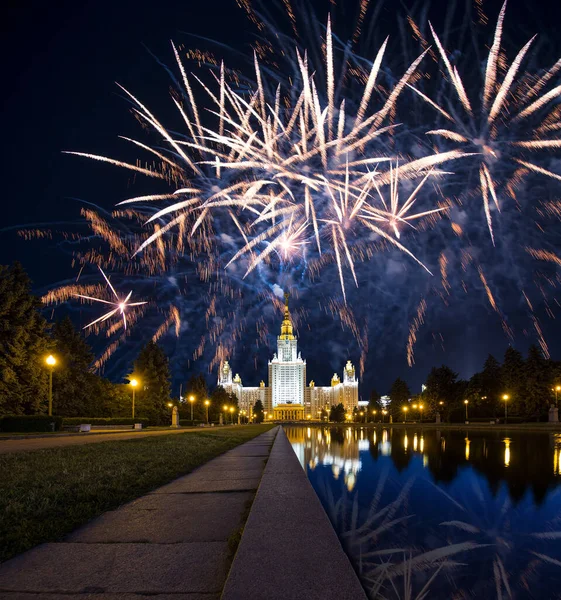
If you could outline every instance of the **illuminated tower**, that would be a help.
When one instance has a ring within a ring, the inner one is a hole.
[[[288,304],[288,294],[285,294],[285,311],[280,334],[277,339],[277,352],[269,363],[269,384],[271,388],[272,408],[274,409],[280,405],[298,405],[303,412],[306,371],[306,363],[301,357],[297,350],[297,339],[294,335],[292,322]]]

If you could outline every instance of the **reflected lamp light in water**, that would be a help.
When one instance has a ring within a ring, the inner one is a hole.
[[[510,463],[511,457],[510,445],[511,441],[509,438],[506,438],[503,440],[505,445],[504,456],[504,464],[507,468],[508,467]]]

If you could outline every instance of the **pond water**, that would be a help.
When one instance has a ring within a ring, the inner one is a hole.
[[[285,432],[334,526],[370,598],[405,599],[439,598],[454,599],[480,598],[561,599],[561,434],[508,431],[469,431],[415,427],[383,428],[285,426]]]

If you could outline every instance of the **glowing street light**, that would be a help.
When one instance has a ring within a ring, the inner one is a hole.
[[[192,426],[194,421],[193,414],[193,404],[195,400],[195,397],[192,395],[190,395],[188,399],[190,403],[191,407],[191,418]]]
[[[207,425],[209,422],[209,408],[210,402],[208,399],[204,401],[204,402],[206,409],[206,419]]]
[[[384,419],[386,414],[387,414],[388,411],[384,409],[383,411],[382,409],[382,423],[384,423]]]
[[[404,421],[406,424],[407,420],[407,414],[408,408],[407,406],[403,406],[402,409],[404,413],[405,421]]]
[[[52,386],[54,366],[56,365],[56,359],[53,355],[49,355],[45,360],[45,361],[49,368],[49,385],[48,408],[48,416],[52,416]]]
[[[374,417],[374,422],[376,417],[377,411],[375,408],[372,412],[372,413]]]
[[[504,394],[502,397],[503,400],[505,404],[505,425],[507,422],[507,402],[509,399],[510,398],[508,394]]]
[[[136,418],[135,417],[135,390],[138,385],[138,380],[133,378],[134,379],[130,380],[130,384],[132,389],[132,419]]]
[[[224,419],[224,423],[226,426],[227,422],[228,406],[228,405],[223,405],[223,409]]]
[[[556,385],[555,389],[554,387],[555,395],[555,399],[556,405],[558,408],[558,394],[561,390],[561,385]]]
[[[466,416],[465,420],[468,421],[468,405],[469,401],[467,399],[465,400],[464,400]]]
[[[231,414],[231,424],[233,424],[233,416],[235,409],[234,407],[230,407],[229,410]]]
[[[421,402],[418,406],[419,406],[420,418],[422,424],[423,418],[422,413],[424,406]]]

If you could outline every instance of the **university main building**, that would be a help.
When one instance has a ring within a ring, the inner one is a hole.
[[[306,364],[297,348],[297,339],[294,334],[288,303],[288,294],[285,294],[285,310],[280,334],[277,339],[277,351],[268,363],[268,387],[263,380],[258,387],[247,387],[243,385],[239,374],[233,377],[231,368],[227,361],[223,363],[219,371],[218,382],[227,392],[236,396],[240,410],[250,411],[257,400],[261,400],[268,417],[277,420],[296,420],[319,419],[323,409],[342,403],[349,413],[358,406],[358,382],[354,367],[349,360],[344,368],[342,382],[335,373],[329,386],[316,386],[313,380],[306,386]]]

